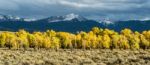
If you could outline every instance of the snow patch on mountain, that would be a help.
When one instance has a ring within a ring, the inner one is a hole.
[[[145,21],[150,20],[150,18],[148,17],[144,18],[139,20],[141,21]]]
[[[58,22],[63,20],[49,20],[50,23],[54,22]]]
[[[31,22],[32,21],[36,21],[36,19],[33,19],[25,18],[24,21]]]
[[[105,25],[113,24],[115,23],[108,18],[106,18],[104,19],[99,21],[99,23],[101,23]]]

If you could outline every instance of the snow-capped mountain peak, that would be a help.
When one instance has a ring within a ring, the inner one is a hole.
[[[0,20],[1,22],[6,21],[24,21],[28,22],[31,21],[35,21],[36,19],[25,18],[17,17],[19,16],[6,15],[1,15],[0,13]]]
[[[83,17],[73,13],[63,16],[52,16],[48,18],[47,17],[48,22],[54,22],[67,21],[73,21],[71,20],[78,21],[83,21],[87,20],[87,19]]]
[[[79,17],[80,16],[73,13],[66,15],[64,20],[71,20]]]
[[[4,19],[4,16],[0,15],[0,19]]]
[[[21,18],[17,16],[7,15],[0,15],[0,20],[20,20]]]

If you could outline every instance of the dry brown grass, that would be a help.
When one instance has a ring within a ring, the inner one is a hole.
[[[56,51],[57,50],[50,50],[42,49],[36,50],[32,49],[24,50],[23,49],[17,50],[4,49],[0,49],[0,65],[118,65],[116,64],[125,65],[150,65],[150,50],[119,50],[115,49],[115,50],[104,49],[102,50],[98,49],[86,50],[76,49],[72,50],[66,49],[60,49]]]

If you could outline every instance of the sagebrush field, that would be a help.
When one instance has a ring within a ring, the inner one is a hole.
[[[60,49],[56,51],[51,49],[51,50],[42,49],[34,50],[36,49],[19,50],[1,49],[0,50],[0,65],[150,65],[150,50],[128,50],[130,49],[126,50],[114,49],[113,50],[107,49],[94,49],[88,50],[76,49],[72,50],[68,49]]]

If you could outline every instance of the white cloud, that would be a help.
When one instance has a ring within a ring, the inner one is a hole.
[[[137,4],[141,2],[141,0],[133,0],[135,1],[129,0],[80,0],[74,1],[64,0],[60,0],[62,1],[58,1],[57,5],[58,4],[64,5],[77,8],[82,8],[80,9],[85,8],[92,8],[93,10],[93,8],[97,10],[97,9],[102,10],[125,10],[137,8],[141,7],[143,4]]]
[[[82,8],[80,7],[89,7],[89,5],[87,4],[75,2],[71,2],[63,0],[59,2],[60,4],[70,6]]]
[[[21,5],[28,6],[32,6],[30,7],[34,6],[38,6],[41,7],[55,5],[60,5],[68,7],[72,7],[80,9],[85,8],[90,8],[94,9],[98,10],[96,9],[103,10],[117,10],[115,9],[120,10],[125,10],[137,8],[144,6],[146,4],[142,5],[144,4],[138,4],[143,1],[141,0],[133,0],[135,1],[131,0],[1,0],[0,3],[0,8],[6,7],[11,9],[12,8],[16,8],[20,6]],[[6,5],[9,4],[8,6]],[[147,0],[143,0],[145,1]]]

